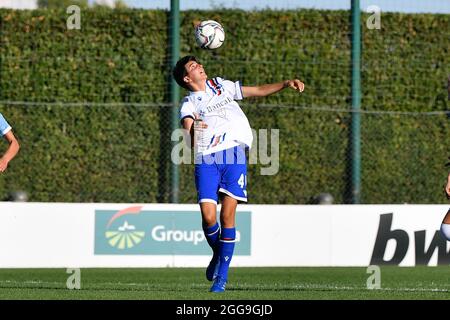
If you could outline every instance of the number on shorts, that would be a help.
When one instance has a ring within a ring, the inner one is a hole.
[[[246,175],[242,174],[241,173],[240,179],[239,177],[238,183],[241,188],[245,188],[244,187],[246,183]]]

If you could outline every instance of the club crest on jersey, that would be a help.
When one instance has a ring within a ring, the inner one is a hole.
[[[207,82],[206,82],[208,86],[213,92],[214,94],[221,95],[223,91],[223,88],[221,84],[219,84],[216,78],[212,78],[212,79],[207,80]]]

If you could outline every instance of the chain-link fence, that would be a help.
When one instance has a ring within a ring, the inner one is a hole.
[[[104,202],[168,202],[170,198],[171,131],[170,126],[170,109],[176,107],[168,103],[169,73],[167,53],[167,12],[147,10],[98,10],[84,12],[80,31],[67,31],[65,23],[66,13],[58,11],[33,11],[23,12],[0,10],[1,31],[0,64],[0,110],[10,123],[21,144],[21,151],[0,180],[0,196],[6,199],[11,191],[26,190],[30,201]],[[249,166],[248,189],[250,203],[316,203],[318,194],[329,193],[334,199],[334,203],[349,203],[351,194],[349,182],[352,162],[350,157],[351,77],[349,12],[292,9],[287,11],[243,11],[222,9],[218,11],[182,11],[181,55],[192,53],[199,57],[209,75],[242,81],[244,85],[256,85],[297,77],[304,81],[306,88],[303,94],[288,90],[263,99],[245,99],[240,103],[255,131],[255,146]],[[361,203],[444,203],[442,185],[447,174],[444,165],[450,153],[445,140],[449,135],[447,84],[450,68],[449,39],[450,14],[382,14],[381,29],[369,29],[366,25],[371,13],[362,16]],[[208,17],[222,21],[227,35],[224,47],[216,51],[205,51],[197,48],[192,37],[192,22]],[[192,163],[180,165],[180,203],[196,203]]]

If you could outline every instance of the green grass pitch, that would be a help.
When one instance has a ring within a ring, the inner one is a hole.
[[[369,275],[366,268],[349,267],[335,268],[329,267],[231,268],[226,292],[219,294],[209,293],[210,283],[204,277],[204,269],[196,268],[150,268],[142,269],[126,268],[104,269],[81,269],[81,290],[69,290],[66,286],[67,278],[71,275],[66,273],[66,269],[0,269],[0,299],[149,299],[154,300],[245,299],[274,300],[333,299],[441,299],[450,300],[449,266],[431,267],[381,267],[381,288],[368,290],[366,285]]]

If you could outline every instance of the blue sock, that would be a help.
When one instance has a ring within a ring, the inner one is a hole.
[[[216,221],[216,224],[210,227],[208,227],[204,226],[203,229],[205,237],[208,243],[213,250],[213,253],[216,254],[218,250],[219,244],[220,228],[218,223]]]
[[[228,276],[228,271],[231,260],[233,255],[235,244],[236,232],[236,228],[223,228],[221,233],[219,247],[220,265],[218,275],[227,280]]]

